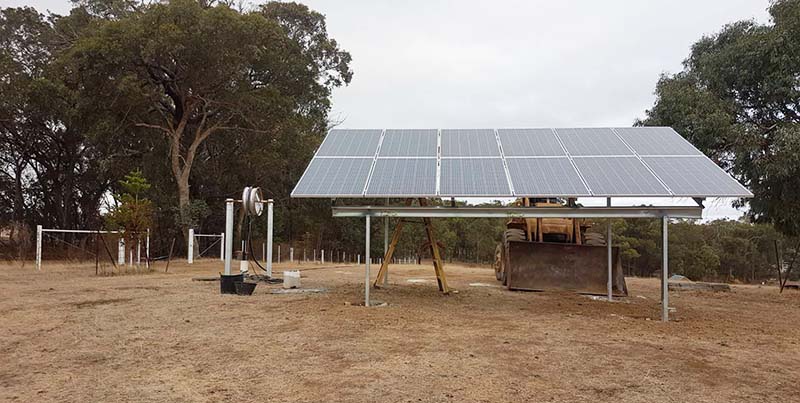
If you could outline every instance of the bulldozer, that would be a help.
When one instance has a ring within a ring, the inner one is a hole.
[[[540,291],[568,291],[593,295],[606,295],[608,278],[608,251],[605,238],[601,233],[588,231],[594,224],[586,219],[560,218],[512,218],[507,224],[500,243],[496,246],[494,267],[497,280],[511,290]],[[575,198],[522,198],[515,201],[516,206],[541,208],[556,207],[579,207]],[[615,296],[627,296],[627,289],[619,258],[619,248],[612,246],[612,291]]]

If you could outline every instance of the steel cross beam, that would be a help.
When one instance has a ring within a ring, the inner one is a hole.
[[[699,206],[638,206],[634,207],[626,206],[600,207],[468,207],[420,206],[399,207],[381,206],[333,206],[332,211],[333,217],[399,217],[446,218],[464,217],[471,218],[625,218],[659,218],[664,217],[701,219],[703,207]]]

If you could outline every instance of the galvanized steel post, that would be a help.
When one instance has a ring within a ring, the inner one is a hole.
[[[370,264],[369,260],[370,254],[370,215],[366,217],[365,240],[365,255],[366,259],[365,266],[365,306],[368,307],[370,306],[369,292],[370,290]]]
[[[266,251],[267,255],[266,260],[266,266],[267,276],[272,277],[272,264],[273,242],[273,205],[274,203],[273,199],[267,199],[267,247]]]
[[[667,322],[669,321],[669,307],[668,284],[668,227],[669,219],[667,215],[662,218],[663,225],[662,226],[662,282],[661,286],[662,298],[662,321]]]
[[[612,243],[612,223],[610,217],[607,222],[607,259],[608,267],[607,292],[607,296],[609,301],[613,301],[613,285],[612,281],[613,273]],[[611,198],[607,198],[607,207],[611,207]]]

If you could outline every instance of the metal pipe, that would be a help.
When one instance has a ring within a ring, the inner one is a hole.
[[[368,216],[366,217],[365,240],[365,255],[366,259],[365,270],[365,306],[368,307],[370,306],[370,300],[369,296],[370,288],[370,264],[369,260],[370,256],[370,217]]]
[[[224,262],[225,260],[225,246],[226,242],[225,241],[226,237],[224,232],[220,234],[220,260]]]
[[[232,199],[226,199],[226,219],[225,234],[224,238],[225,242],[224,265],[224,275],[231,275],[231,264],[233,252],[233,244],[234,200]]]
[[[669,218],[665,216],[662,219],[662,273],[662,282],[661,286],[662,298],[662,321],[667,322],[669,321],[669,308],[668,301],[669,303],[668,287],[668,226]]]

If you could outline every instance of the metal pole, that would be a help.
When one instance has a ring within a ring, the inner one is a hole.
[[[365,306],[368,307],[370,306],[370,300],[369,296],[370,286],[370,246],[370,217],[368,216],[366,217],[365,240],[365,255],[366,259],[365,272]]]
[[[188,242],[187,263],[189,264],[193,264],[194,248],[194,229],[190,228],[188,232]]]
[[[139,266],[140,266],[141,262],[141,241],[140,241],[137,236],[137,261],[136,265]]]
[[[613,275],[612,242],[612,222],[610,217],[607,222],[607,259],[608,269],[607,277],[608,275],[607,284],[607,292],[608,300],[611,301],[613,300],[613,293],[612,289],[613,285],[612,280]],[[607,198],[607,206],[611,208],[611,198]]]
[[[272,264],[273,242],[273,199],[268,199],[267,202],[267,254],[267,260],[266,264],[267,276],[272,277]],[[280,245],[279,250],[280,252]]]
[[[663,235],[662,244],[662,282],[661,286],[662,296],[662,321],[667,322],[669,321],[669,308],[668,304],[669,300],[668,291],[668,226],[669,218],[665,215],[662,219],[662,237]]]
[[[384,217],[384,255],[385,257],[388,251],[389,237],[389,217]],[[384,275],[383,281],[384,285],[388,285],[389,272],[389,268],[387,265]],[[387,203],[388,205],[388,198]]]
[[[321,252],[321,264],[324,264],[325,262],[325,256],[324,249],[322,249]]]
[[[224,239],[225,241],[224,266],[224,275],[231,275],[231,264],[233,252],[233,247],[234,201],[233,199],[226,199],[226,219]]]
[[[292,247],[290,247],[290,263],[294,263],[294,248]]]

